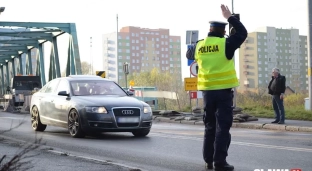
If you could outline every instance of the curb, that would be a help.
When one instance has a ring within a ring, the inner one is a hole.
[[[239,123],[233,122],[232,127],[233,128],[237,128],[256,129],[277,130],[281,131],[298,132],[311,132],[312,134],[312,127],[297,126],[291,125],[280,125],[276,124],[258,123]],[[177,123],[183,124],[194,125],[204,125],[203,121],[193,120],[187,121],[189,120],[176,120],[176,122],[173,118],[161,117],[155,116],[153,120],[157,122]]]

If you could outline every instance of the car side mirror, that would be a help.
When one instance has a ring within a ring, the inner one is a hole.
[[[59,91],[58,94],[60,96],[69,96],[69,94],[65,91]]]
[[[127,91],[127,93],[129,96],[133,96],[135,94],[131,91]]]

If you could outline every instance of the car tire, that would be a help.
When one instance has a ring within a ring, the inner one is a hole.
[[[68,117],[68,129],[71,136],[75,138],[82,138],[86,135],[85,134],[82,129],[81,126],[80,118],[78,113],[77,110],[73,109],[72,109],[69,114]]]
[[[31,125],[33,129],[33,130],[37,131],[42,132],[46,129],[47,125],[42,124],[41,122],[38,108],[35,106],[34,106],[31,111]]]
[[[148,135],[150,131],[150,129],[143,129],[141,130],[137,130],[132,132],[133,135],[137,137],[144,137]]]

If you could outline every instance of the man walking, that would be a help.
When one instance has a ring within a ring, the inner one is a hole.
[[[247,31],[241,22],[232,15],[228,7],[221,5],[222,13],[224,17],[234,28],[237,32],[228,38],[224,38],[225,32],[225,27],[228,23],[211,21],[210,24],[210,31],[205,39],[199,40],[196,45],[191,46],[188,50],[186,55],[188,59],[194,59],[198,64],[198,90],[203,91],[204,109],[205,113],[203,118],[205,125],[205,131],[203,149],[203,157],[206,164],[206,168],[213,169],[213,161],[214,163],[215,170],[230,171],[234,170],[234,166],[227,163],[226,158],[228,155],[228,150],[231,140],[230,128],[231,128],[233,120],[233,88],[237,87],[239,84],[236,74],[233,57],[236,49],[238,49],[247,37]]]
[[[275,119],[272,123],[284,124],[285,122],[285,114],[283,101],[286,88],[286,77],[280,74],[280,70],[277,68],[273,68],[272,71],[272,78],[269,84],[268,89],[270,95],[272,95],[272,102],[275,115]]]

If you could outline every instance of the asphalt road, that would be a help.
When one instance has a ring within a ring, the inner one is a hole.
[[[106,160],[144,170],[155,171],[179,170],[180,171],[198,171],[205,170],[202,156],[203,126],[197,125],[188,125],[164,123],[154,123],[151,133],[145,138],[134,138],[131,133],[105,133],[98,137],[87,137],[83,139],[79,139],[71,138],[66,129],[52,127],[48,127],[45,132],[36,135],[42,137],[44,142],[55,150],[81,156],[90,157],[101,160]],[[229,152],[228,162],[234,165],[236,171],[253,171],[256,169],[283,169],[300,168],[304,171],[312,170],[312,133],[283,132],[264,130],[242,129],[233,128],[231,131],[232,135],[232,143]],[[0,113],[0,130],[6,129],[13,125],[15,125],[24,118],[26,122],[18,128],[4,134],[6,136],[29,142],[34,141],[35,133],[31,128],[30,123],[30,119],[29,115]]]

